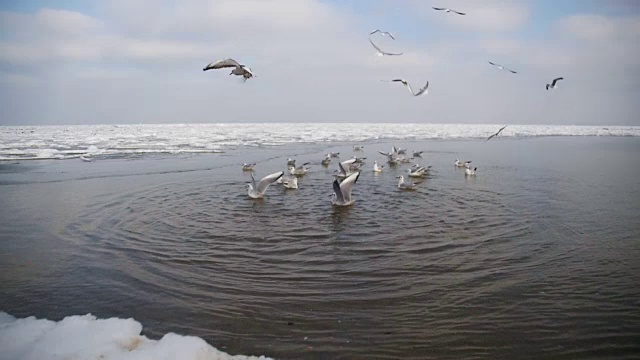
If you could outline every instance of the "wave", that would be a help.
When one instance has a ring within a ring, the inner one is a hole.
[[[133,319],[121,319],[117,318],[99,319],[90,314],[79,316],[69,316],[57,322],[33,317],[19,319],[0,311],[0,347],[2,351],[2,358],[11,359],[131,359],[157,359],[266,360],[271,358],[261,356],[229,355],[213,347],[200,338],[191,336],[183,336],[172,333],[165,334],[160,340],[151,340],[141,334],[142,325]]]
[[[504,125],[497,124],[341,124],[244,123],[237,124],[99,125],[60,126],[0,126],[0,160],[74,159],[84,155],[109,157],[148,154],[220,153],[238,146],[279,146],[294,143],[355,142],[387,139],[402,140],[479,139],[488,137]],[[573,126],[551,125],[509,125],[499,136],[521,138],[545,136],[640,136],[640,126]]]

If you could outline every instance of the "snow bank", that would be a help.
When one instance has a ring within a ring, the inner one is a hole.
[[[168,333],[159,340],[153,340],[141,335],[142,325],[133,319],[121,319],[117,318],[99,319],[90,314],[79,316],[69,316],[58,322],[32,317],[19,319],[0,311],[0,358],[10,360],[82,359],[155,360],[169,359],[200,360],[265,360],[270,358],[240,355],[233,356],[220,351],[208,344],[201,338]]]

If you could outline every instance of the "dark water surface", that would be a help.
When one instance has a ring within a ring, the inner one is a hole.
[[[414,192],[399,192],[395,177],[409,166],[399,166],[375,176],[371,171],[373,160],[385,161],[376,150],[389,151],[391,142],[365,143],[366,166],[354,189],[355,205],[349,208],[332,208],[330,200],[333,165],[325,169],[319,162],[329,149],[351,157],[351,144],[301,144],[287,147],[230,149],[224,154],[155,156],[84,161],[34,161],[0,165],[0,309],[18,317],[34,316],[57,320],[70,315],[91,313],[99,317],[133,317],[144,325],[147,336],[158,337],[168,332],[199,336],[230,354],[262,354],[283,359],[568,358],[638,358],[640,351],[640,143],[637,138],[579,138],[500,139],[489,141],[449,141],[395,142],[398,146],[426,150],[427,156],[419,163],[433,165],[432,175]],[[239,169],[242,162],[257,162],[257,177],[285,169],[287,157],[313,162],[309,174],[300,179],[298,192],[271,186],[264,201],[248,199],[244,186],[250,177]],[[478,170],[477,178],[465,178],[464,172],[453,167],[454,158],[471,159]]]

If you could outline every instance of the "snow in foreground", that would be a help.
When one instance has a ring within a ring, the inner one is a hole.
[[[238,360],[261,359],[270,359],[263,356],[258,357],[239,355],[233,356],[220,351],[208,344],[201,338],[168,333],[159,340],[153,340],[141,335],[142,325],[133,319],[121,319],[117,318],[99,319],[90,314],[82,316],[69,316],[58,322],[32,317],[19,319],[0,311],[0,359],[36,359],[40,360],[51,359],[147,359],[151,360],[162,359],[196,359],[200,360],[211,359],[219,360],[228,359]]]

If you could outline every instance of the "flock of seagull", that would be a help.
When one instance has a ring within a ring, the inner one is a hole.
[[[251,182],[247,184],[247,193],[250,198],[255,199],[263,198],[268,188],[274,184],[280,184],[286,189],[298,189],[298,178],[306,175],[309,169],[310,161],[298,166],[295,159],[288,158],[287,161],[288,177],[283,170],[265,176],[258,181],[254,176],[254,169],[257,163],[242,163],[242,170],[251,172]],[[362,167],[365,163],[366,158],[354,155],[349,159],[338,162],[338,166],[332,174],[334,179],[332,183],[333,191],[331,195],[331,204],[337,206],[348,206],[356,202],[351,193],[362,171]],[[422,181],[410,182],[408,178],[416,178],[423,180],[430,174],[431,166],[422,166],[418,164],[414,164],[405,170],[407,178],[403,175],[395,176],[398,180],[397,189],[407,191],[415,190]],[[404,163],[410,163],[416,158],[422,158],[423,151],[412,151],[412,157],[408,157],[407,150],[392,146],[390,152],[377,151],[387,158],[387,164],[392,167]],[[465,176],[475,176],[477,168],[471,168],[471,161],[461,161],[455,158],[454,167],[465,169]],[[320,163],[327,168],[333,159],[338,159],[341,153],[329,152]],[[385,170],[385,166],[374,161],[372,170],[376,175]],[[353,152],[363,152],[364,146],[353,146]]]
[[[204,67],[203,71],[213,70],[225,68],[233,68],[229,75],[243,76],[243,82],[255,76],[250,68],[230,58],[213,62]],[[382,50],[370,37],[375,34],[383,36],[387,36],[393,40],[396,39],[391,32],[376,29],[369,33],[369,41],[375,50],[378,56],[400,56],[404,53],[393,53]],[[409,83],[403,79],[395,79],[391,80],[381,80],[387,82],[399,82],[403,84],[413,96],[419,96],[427,93],[429,82],[427,81],[425,86],[414,92]],[[466,13],[448,8],[431,7],[437,11],[443,11],[446,13],[451,13],[464,16]],[[501,70],[507,71],[513,74],[517,74],[518,72],[496,63],[489,61],[489,64]],[[558,81],[565,79],[562,77],[558,77],[552,80],[551,84],[546,84],[546,90],[555,89],[558,85]]]
[[[303,176],[307,173],[309,162],[299,166],[295,166],[295,160],[288,159],[287,164],[290,176],[284,177],[284,171],[277,172],[266,176],[257,182],[253,175],[254,163],[243,163],[242,170],[251,171],[251,183],[247,184],[247,190],[249,197],[256,199],[263,197],[269,186],[275,183],[281,184],[287,189],[298,189],[298,176]],[[359,178],[364,158],[355,157],[341,162],[334,173],[332,204],[338,206],[348,206],[355,202],[351,195],[352,188]],[[230,75],[242,76],[244,82],[251,78],[256,77],[249,67],[230,58],[213,62],[204,67],[203,71],[231,68]],[[401,163],[409,163],[414,158],[421,157],[422,151],[413,153],[413,158],[406,158],[406,149],[400,149],[393,146],[391,152],[387,153],[383,152],[378,153],[387,157],[387,163],[392,166]],[[385,51],[371,39],[375,34],[397,40],[391,32],[376,29],[369,33],[369,41],[378,56],[400,56],[404,54]],[[380,80],[386,82],[398,82],[405,86],[411,94],[416,97],[428,93],[429,81],[422,87],[415,91],[405,79],[400,78],[389,80]],[[423,178],[428,174],[431,166],[425,167],[416,164],[407,170],[408,177]],[[460,161],[456,159],[453,165],[465,168],[465,176],[475,176],[477,168],[471,168],[470,161]],[[403,175],[398,175],[398,188],[402,190],[415,190],[417,183],[407,182]],[[464,16],[466,13],[448,8],[433,7],[434,10]],[[503,65],[489,61],[489,64],[499,69],[514,74],[518,74],[518,72]],[[324,166],[328,166],[333,158],[338,158],[338,153],[330,153],[320,162]],[[563,80],[563,77],[556,77],[550,84],[546,84],[546,90],[555,89],[558,85],[558,81]],[[379,173],[385,169],[375,161],[373,165],[373,173]],[[504,126],[486,139],[487,141],[498,135],[508,126]],[[354,151],[361,151],[364,146],[354,146]]]

